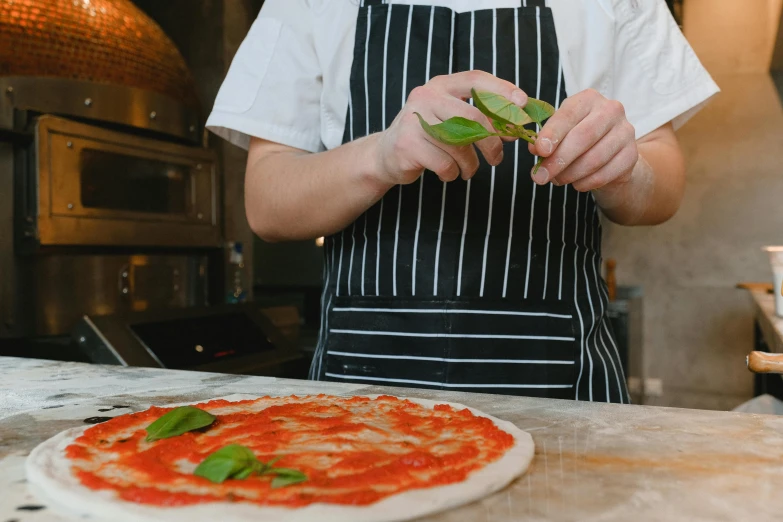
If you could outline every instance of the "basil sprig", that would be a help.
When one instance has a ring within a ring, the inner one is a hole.
[[[279,458],[274,459],[266,463],[259,461],[249,448],[236,444],[230,444],[208,455],[197,467],[193,474],[207,479],[214,483],[221,483],[228,479],[243,480],[254,474],[262,476],[266,475],[274,476],[271,483],[271,488],[279,488],[307,481],[307,476],[300,471],[288,468],[274,468],[273,465]]]
[[[212,425],[216,419],[216,417],[205,411],[192,406],[182,406],[174,409],[166,413],[151,424],[146,428],[147,436],[145,440],[148,442],[174,437],[185,433]]]
[[[445,144],[456,146],[466,146],[491,136],[515,137],[534,144],[538,136],[537,132],[523,126],[534,122],[539,126],[556,112],[554,107],[546,102],[529,97],[526,106],[521,108],[501,95],[490,92],[471,89],[474,104],[491,122],[496,133],[489,132],[482,124],[462,117],[452,117],[438,124],[432,125],[428,123],[417,113],[422,128],[435,139]],[[543,160],[540,157],[534,168],[533,174],[536,173]]]

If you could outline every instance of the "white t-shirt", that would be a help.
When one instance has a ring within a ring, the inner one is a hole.
[[[216,99],[207,127],[216,134],[243,148],[248,148],[250,135],[312,152],[338,147],[342,141],[347,108],[359,0],[266,0],[260,14],[237,53]],[[628,120],[636,127],[637,139],[670,121],[677,129],[719,90],[676,25],[663,0],[547,0],[553,13],[567,93],[571,95],[592,88],[624,104]],[[484,9],[521,7],[522,0],[387,0],[387,3],[446,6],[460,12]]]

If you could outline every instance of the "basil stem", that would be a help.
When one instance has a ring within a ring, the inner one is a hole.
[[[554,114],[555,110],[553,106],[546,102],[529,97],[526,107],[521,108],[499,94],[472,89],[472,93],[474,105],[486,116],[490,119],[492,126],[499,132],[493,133],[486,130],[482,124],[474,121],[459,117],[453,117],[439,124],[433,125],[429,124],[417,113],[421,126],[430,136],[443,143],[456,146],[466,146],[491,136],[514,137],[534,144],[538,136],[535,131],[524,128],[526,124],[535,123],[541,126],[543,122]],[[536,172],[540,164],[540,159],[535,168]]]

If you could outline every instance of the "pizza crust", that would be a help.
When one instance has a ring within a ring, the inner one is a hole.
[[[81,517],[89,517],[116,522],[211,522],[217,520],[247,521],[302,522],[316,520],[321,522],[401,522],[440,512],[476,501],[502,489],[526,471],[534,455],[534,444],[531,436],[510,423],[461,404],[414,398],[405,398],[430,409],[439,404],[446,404],[458,409],[468,408],[474,415],[488,418],[497,426],[513,436],[515,443],[500,459],[470,474],[466,481],[437,487],[405,491],[366,506],[351,506],[319,503],[300,508],[266,507],[248,503],[233,503],[219,502],[169,508],[137,504],[116,499],[112,491],[96,491],[83,486],[71,472],[70,462],[65,456],[64,449],[92,426],[87,426],[64,431],[36,447],[26,460],[26,475],[35,493],[65,514]],[[221,398],[230,401],[259,398],[255,396],[238,394]],[[205,401],[196,401],[186,404],[197,404]]]

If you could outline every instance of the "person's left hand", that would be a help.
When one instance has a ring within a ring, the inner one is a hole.
[[[545,159],[532,180],[541,185],[551,182],[557,186],[572,184],[577,191],[584,192],[599,189],[613,182],[622,183],[628,180],[639,158],[635,136],[635,129],[626,119],[624,107],[619,101],[609,100],[591,88],[566,99],[561,106],[547,122],[539,133],[535,144],[529,144],[530,152]]]

